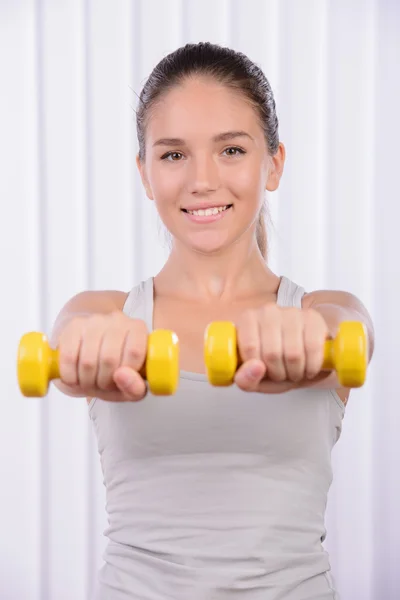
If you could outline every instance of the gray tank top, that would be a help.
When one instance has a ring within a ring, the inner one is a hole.
[[[103,565],[98,574],[93,600],[338,600],[330,570],[329,556],[322,545],[326,534],[324,523],[327,495],[332,481],[331,452],[341,433],[344,406],[335,390],[298,390],[276,395],[243,392],[238,387],[216,388],[208,383],[205,375],[181,371],[178,392],[169,398],[149,395],[140,403],[113,403],[93,398],[89,410],[97,440],[106,491],[106,507],[109,525],[104,533],[108,538]],[[145,321],[149,330],[153,330],[153,277],[131,290],[124,307],[125,314]],[[300,307],[304,289],[282,276],[277,299],[278,305]]]

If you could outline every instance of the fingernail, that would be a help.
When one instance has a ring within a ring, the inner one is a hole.
[[[135,378],[133,374],[131,373],[124,375],[123,381],[122,384],[125,389],[128,389],[134,387],[135,382]]]
[[[260,367],[257,365],[250,365],[246,370],[246,375],[249,379],[253,379],[253,380],[258,378],[260,374]]]

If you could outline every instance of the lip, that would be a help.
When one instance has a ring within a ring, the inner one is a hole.
[[[226,215],[232,207],[232,205],[228,206],[230,207],[225,210],[216,214],[208,215],[197,215],[189,214],[188,212],[182,211],[183,215],[192,222],[197,223],[205,224],[220,220]],[[208,208],[217,207],[217,205],[209,205]],[[200,210],[198,209],[184,209],[187,210]],[[225,205],[219,205],[222,206],[227,206]]]

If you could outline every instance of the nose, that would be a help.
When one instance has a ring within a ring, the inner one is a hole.
[[[219,185],[218,167],[212,157],[208,155],[204,155],[200,156],[194,157],[191,158],[188,170],[188,192],[192,194],[205,194],[217,190]]]

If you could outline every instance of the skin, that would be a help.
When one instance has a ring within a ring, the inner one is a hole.
[[[236,374],[235,383],[248,392],[279,393],[302,387],[335,388],[343,402],[347,402],[349,390],[340,385],[334,372],[321,372],[325,339],[336,334],[342,320],[361,320],[368,334],[369,361],[373,355],[374,333],[371,318],[361,300],[346,292],[320,290],[304,295],[302,309],[277,306],[276,301],[280,278],[269,269],[259,251],[256,240],[256,222],[266,191],[273,192],[278,188],[285,164],[285,148],[281,142],[274,157],[269,154],[264,134],[255,109],[241,93],[228,88],[211,79],[196,76],[168,91],[152,109],[145,133],[145,160],[137,159],[137,164],[148,199],[155,202],[158,213],[173,239],[172,250],[166,263],[154,279],[155,292],[153,327],[173,329],[179,337],[182,370],[204,372],[203,341],[205,327],[211,320],[233,320],[237,326],[238,346],[243,362]],[[53,342],[59,346],[61,379],[55,384],[67,394],[93,396],[109,400],[139,400],[146,396],[146,384],[138,372],[145,361],[147,332],[144,322],[129,318],[121,312],[127,293],[109,291],[102,298],[84,293],[72,299],[61,312],[54,326]],[[192,223],[181,209],[205,204],[232,205],[221,220],[205,224]]]

